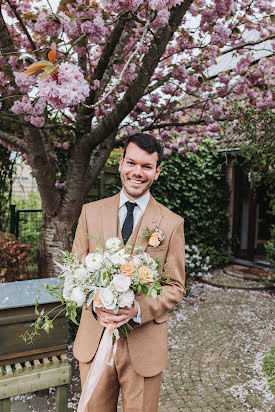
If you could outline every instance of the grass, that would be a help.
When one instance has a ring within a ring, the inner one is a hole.
[[[267,376],[270,389],[273,395],[275,395],[275,346],[273,346],[270,351],[270,352],[266,354],[263,360],[263,370]]]

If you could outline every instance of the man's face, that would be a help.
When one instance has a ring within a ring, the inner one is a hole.
[[[157,166],[158,155],[157,152],[150,154],[140,148],[135,144],[131,142],[127,147],[125,155],[125,158],[121,157],[119,168],[121,180],[124,192],[130,200],[135,200],[146,194],[155,180],[157,180],[161,170],[161,166]]]

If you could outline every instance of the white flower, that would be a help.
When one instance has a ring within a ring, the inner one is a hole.
[[[113,251],[111,252],[115,252],[119,250],[121,242],[119,238],[115,237],[111,237],[113,238],[109,238],[106,242],[106,247],[107,249]]]
[[[75,301],[79,307],[83,305],[86,299],[86,297],[83,291],[80,287],[76,286],[72,291],[71,295],[71,299],[74,303]]]
[[[118,301],[119,307],[123,307],[127,306],[130,307],[134,301],[135,295],[133,291],[131,290],[129,290],[123,293],[119,296]]]
[[[143,254],[143,258],[145,259],[147,265],[151,265],[152,268],[155,269],[157,268],[157,263],[155,261],[148,253],[144,252]]]
[[[135,255],[134,257],[133,255],[132,261],[135,266],[141,266],[142,264],[142,263],[141,259],[139,255]]]
[[[129,289],[131,282],[131,278],[122,274],[120,275],[115,275],[111,283],[112,287],[113,286],[117,292],[125,292]]]
[[[190,268],[194,268],[195,266],[195,264],[194,263],[190,263],[189,266]]]
[[[114,309],[117,303],[117,302],[116,298],[111,289],[107,287],[108,288],[104,288],[100,289],[99,296],[99,298],[102,302],[103,306],[107,309]]]
[[[114,265],[124,265],[126,263],[126,259],[129,255],[125,252],[125,249],[121,249],[113,255],[111,257],[111,261],[113,264]]]
[[[93,272],[101,268],[103,262],[103,258],[102,254],[98,253],[90,253],[92,254],[88,254],[85,259],[85,263],[89,271]]]
[[[71,285],[64,283],[63,291],[63,295],[64,299],[69,300],[71,300],[71,296],[72,290]]]
[[[103,260],[104,264],[106,267],[107,268],[111,268],[112,266],[111,257],[111,253],[110,253],[106,251],[105,251],[103,256]]]
[[[75,279],[80,281],[84,279],[89,276],[89,273],[86,268],[82,266],[77,268],[73,271],[73,275]]]
[[[191,257],[190,256],[187,252],[185,255],[186,260],[187,259]]]

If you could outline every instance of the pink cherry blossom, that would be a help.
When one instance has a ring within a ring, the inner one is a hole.
[[[77,66],[66,62],[59,65],[58,70],[57,79],[50,75],[44,80],[38,82],[39,92],[40,97],[43,97],[52,107],[61,109],[71,105],[75,105],[85,100],[85,98],[89,96],[89,84],[84,78],[83,74]]]
[[[27,76],[25,75],[21,72],[14,72],[15,80],[16,83],[22,93],[28,93],[36,83],[36,78],[33,76]]]
[[[157,16],[153,22],[151,23],[151,27],[155,30],[161,27],[163,27],[167,24],[169,20],[170,12],[167,10],[162,10],[158,12]]]
[[[164,157],[168,157],[172,154],[172,150],[166,147],[165,147],[163,151],[163,155]]]
[[[230,32],[228,28],[224,27],[224,25],[220,24],[216,24],[214,27],[214,31],[212,35],[211,36],[211,42],[213,45],[224,46],[229,40]]]
[[[43,127],[45,123],[45,119],[43,117],[35,116],[30,116],[29,122],[34,126],[39,128]]]
[[[177,68],[173,70],[173,77],[178,80],[182,82],[185,81],[188,74],[187,70],[185,66],[186,65],[182,65]]]

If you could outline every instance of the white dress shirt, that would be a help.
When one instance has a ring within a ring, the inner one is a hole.
[[[150,199],[150,194],[148,191],[146,194],[139,198],[134,201],[128,199],[123,190],[121,190],[120,195],[119,211],[118,212],[120,224],[120,228],[122,229],[124,221],[125,221],[127,213],[127,208],[125,204],[128,201],[134,203],[136,203],[137,207],[136,205],[133,212],[133,231],[136,226],[144,212],[147,206]],[[139,303],[137,301],[138,307],[138,312],[136,317],[133,317],[133,320],[137,323],[141,323],[141,311]]]
[[[143,214],[147,206],[150,199],[150,194],[148,191],[146,194],[139,198],[134,201],[128,199],[123,190],[121,190],[120,195],[119,210],[118,212],[120,224],[121,231],[125,220],[127,215],[127,211],[126,202],[136,203],[137,206],[134,208],[133,215],[133,231],[136,226],[138,222]]]

